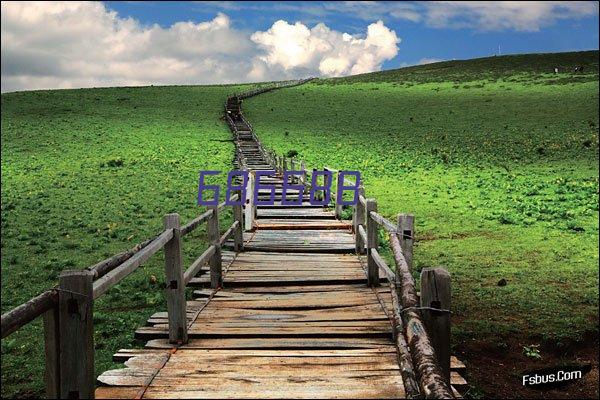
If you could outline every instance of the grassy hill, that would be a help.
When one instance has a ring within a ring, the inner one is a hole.
[[[524,54],[488,57],[468,60],[461,60],[447,61],[364,74],[327,80],[328,84],[343,84],[359,82],[421,83],[436,82],[453,82],[457,84],[463,84],[467,82],[483,80],[492,81],[506,79],[510,82],[520,82],[526,85],[532,84],[531,79],[543,80],[547,84],[551,85],[556,83],[597,81],[598,75],[599,55],[598,51],[533,54]],[[582,67],[582,73],[573,73],[575,67]],[[560,73],[554,74],[554,68],[558,68]]]
[[[510,56],[432,64],[335,79],[321,79],[307,85],[266,94],[245,101],[244,108],[262,140],[280,152],[295,150],[312,165],[360,170],[365,180],[367,194],[378,199],[380,210],[389,218],[399,212],[415,212],[417,225],[416,268],[445,265],[453,275],[453,320],[457,351],[472,350],[475,342],[500,353],[510,350],[520,355],[523,346],[544,343],[564,348],[598,332],[598,51],[592,52]],[[197,171],[203,169],[230,170],[233,153],[229,132],[220,118],[225,97],[242,87],[221,86],[90,89],[2,93],[2,192],[2,312],[54,285],[60,270],[85,267],[136,244],[160,230],[164,213],[177,211],[186,221],[196,214]],[[95,303],[97,371],[112,367],[113,350],[136,345],[132,332],[154,312],[164,309],[162,255],[158,256]],[[42,330],[40,321],[2,341],[2,396],[34,396],[43,392]],[[203,230],[183,244],[188,264],[204,245]],[[583,73],[572,73],[574,65],[584,65]],[[474,374],[485,367],[469,364]],[[553,356],[543,348],[544,363]],[[551,73],[555,65],[561,68],[560,74]],[[497,286],[505,278],[507,286]]]
[[[245,104],[246,113],[264,143],[282,153],[294,150],[311,165],[362,171],[368,197],[375,197],[383,214],[391,218],[401,211],[416,214],[415,273],[422,268],[443,265],[451,271],[453,287],[453,333],[455,348],[469,363],[472,382],[482,385],[486,394],[497,397],[507,379],[489,380],[492,375],[519,377],[524,368],[558,363],[581,346],[598,345],[598,52],[512,56],[434,64],[336,79],[322,79],[311,84],[250,99]],[[568,65],[584,64],[584,73],[543,73],[551,65]],[[536,363],[523,355],[524,346],[542,345],[541,360]],[[530,396],[516,379],[507,396]]]

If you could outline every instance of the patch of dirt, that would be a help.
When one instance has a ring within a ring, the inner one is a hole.
[[[467,365],[465,377],[471,388],[463,395],[467,397],[505,398],[542,399],[564,399],[599,398],[599,384],[598,353],[599,343],[597,334],[589,336],[583,343],[575,344],[566,349],[559,349],[546,345],[540,348],[541,359],[534,359],[527,357],[523,354],[523,346],[532,345],[531,339],[514,337],[508,340],[500,339],[494,342],[476,340],[459,345],[456,349],[457,357]],[[530,372],[549,367],[558,367],[566,364],[591,365],[591,370],[580,379],[572,382],[560,388],[544,389],[536,389],[522,386],[522,377],[525,372]]]

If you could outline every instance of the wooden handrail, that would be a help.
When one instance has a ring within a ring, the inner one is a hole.
[[[185,236],[196,228],[201,224],[206,221],[212,216],[213,211],[214,210],[210,209],[205,212],[188,223],[181,228],[181,232],[182,236]]]
[[[191,280],[200,270],[203,265],[205,265],[214,254],[216,250],[216,245],[211,245],[198,257],[184,273],[184,280],[186,286]]]
[[[238,227],[239,225],[239,221],[234,221],[232,225],[230,227],[221,237],[219,242],[221,246],[225,243]]]
[[[94,273],[94,280],[98,279],[102,277],[126,261],[137,253],[144,248],[154,240],[157,236],[154,237],[143,242],[138,244],[132,248],[126,251],[113,256],[98,263],[90,267],[85,268]]]
[[[173,236],[173,229],[166,229],[142,250],[129,259],[121,265],[94,282],[93,287],[93,297],[95,299],[102,295],[110,288],[132,272],[139,266],[150,258],[153,254],[162,249],[162,248]]]
[[[388,233],[397,233],[398,231],[397,227],[384,217],[382,216],[378,213],[372,210],[369,214],[372,219],[379,225],[385,229]]]
[[[56,306],[58,299],[58,293],[56,289],[52,289],[46,291],[22,304],[1,315],[1,338],[4,338]]]
[[[383,258],[382,258],[377,249],[371,249],[371,253],[373,258],[379,269],[381,269],[385,274],[389,282],[390,281],[395,281],[396,279],[394,272],[391,270]]]
[[[425,398],[454,398],[450,385],[445,379],[429,337],[418,311],[419,304],[414,280],[404,257],[400,243],[396,234],[389,234],[390,242],[393,252],[396,265],[400,296],[399,297],[402,308],[401,315],[404,322],[404,331],[418,376],[421,392]]]

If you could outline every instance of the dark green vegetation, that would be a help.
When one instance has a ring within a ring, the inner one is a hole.
[[[580,340],[587,331],[597,335],[598,313],[598,52],[554,55],[501,57],[464,62],[442,63],[314,83],[262,95],[244,102],[244,110],[263,141],[281,153],[296,153],[312,165],[361,170],[369,197],[375,197],[383,214],[390,217],[401,211],[416,213],[418,243],[414,253],[416,269],[445,264],[453,274],[455,338],[460,345],[472,338],[486,338],[499,344],[516,335],[528,345],[546,341],[565,343]],[[164,213],[179,211],[184,222],[196,215],[197,171],[203,169],[230,170],[233,151],[229,131],[220,118],[225,97],[241,87],[160,87],[27,92],[2,94],[2,312],[54,285],[60,270],[86,267],[160,232]],[[134,346],[133,331],[154,312],[165,309],[162,253],[158,255],[95,303],[97,372],[116,367],[110,359],[115,349]],[[2,341],[2,396],[40,395],[43,391],[42,324],[38,321]],[[205,247],[204,228],[184,239],[186,266]],[[553,66],[567,66],[570,72],[575,65],[584,65],[583,74],[551,74]],[[506,278],[506,287],[496,284]]]
[[[2,312],[6,311],[53,286],[61,270],[86,267],[141,242],[162,230],[165,213],[179,212],[184,224],[201,211],[196,205],[198,171],[202,169],[230,170],[233,151],[229,130],[220,119],[226,95],[243,90],[241,86],[208,87],[161,87],[48,91],[2,94]],[[111,357],[116,349],[134,345],[133,333],[153,312],[165,310],[163,257],[161,251],[146,264],[95,302],[95,329],[96,365],[98,373],[121,364],[112,364]],[[42,324],[39,320],[2,341],[2,396],[43,394],[43,355]],[[188,266],[205,248],[205,227],[201,227],[184,240],[185,261]],[[231,224],[228,215],[222,226]]]
[[[245,111],[264,143],[282,153],[294,150],[310,165],[362,171],[368,197],[375,197],[383,214],[391,218],[399,212],[414,212],[417,222],[416,273],[423,267],[446,265],[453,275],[455,336],[459,343],[485,337],[497,342],[517,337],[532,343],[572,344],[590,333],[597,336],[598,324],[598,52],[512,56],[460,62],[450,62],[339,79],[324,80],[287,90],[269,93],[247,101]],[[584,73],[542,74],[555,66],[584,65]],[[497,284],[505,278],[506,286]]]

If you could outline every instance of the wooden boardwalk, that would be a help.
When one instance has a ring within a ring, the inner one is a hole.
[[[246,187],[182,225],[179,213],[164,215],[164,230],[151,238],[84,269],[64,270],[57,285],[2,315],[2,339],[43,315],[46,396],[52,398],[459,398],[456,388],[467,384],[458,373],[466,367],[450,354],[450,274],[443,268],[422,268],[419,295],[412,267],[413,215],[400,213],[395,224],[377,212],[377,200],[365,196],[364,186],[358,185],[358,200],[352,209],[352,222],[342,220],[343,205],[317,206],[308,203],[309,182],[319,176],[301,161],[278,156],[264,148],[240,110],[242,99],[276,89],[304,84],[304,80],[279,83],[227,98],[225,117],[235,140],[235,168],[250,171]],[[166,312],[155,313],[134,335],[147,342],[143,349],[120,349],[113,357],[125,367],[100,374],[95,383],[93,302],[159,252],[164,252]],[[183,265],[183,238],[205,223],[208,245],[187,268]],[[285,171],[300,170],[312,175],[310,179],[295,177],[297,206],[282,205]],[[270,193],[258,186],[258,202],[253,196],[260,170],[276,171],[258,179],[275,187],[275,204],[259,205]],[[392,271],[379,252],[379,233],[385,230],[396,270]],[[230,203],[233,211],[232,224],[222,232],[219,213]],[[192,287],[192,301],[186,295],[186,288]]]
[[[194,292],[195,299],[187,303],[189,343],[173,347],[168,341],[168,322],[166,312],[154,314],[145,326],[135,331],[138,338],[149,339],[144,350],[120,350],[114,358],[125,362],[126,368],[105,372],[97,379],[101,385],[95,392],[98,398],[403,398],[405,394],[389,317],[390,297],[384,290],[368,288],[364,264],[355,253],[355,241],[349,222],[337,220],[332,210],[308,205],[289,207],[277,205],[281,198],[282,178],[270,179],[277,189],[275,206],[258,206],[255,230],[244,234],[245,251],[240,253],[224,252],[224,282],[221,290],[211,291],[209,274],[199,275],[189,283],[199,287]],[[261,153],[251,134],[238,147],[249,171],[275,169]],[[244,132],[252,129],[240,120],[237,128]]]
[[[193,300],[187,302],[188,342],[184,344],[169,343],[168,316],[166,312],[157,313],[136,331],[136,337],[147,341],[144,349],[119,350],[113,358],[125,363],[125,368],[105,372],[98,377],[97,398],[403,398],[407,395],[399,361],[399,352],[394,335],[393,304],[385,274],[380,272],[380,287],[367,286],[366,262],[355,251],[355,239],[350,221],[337,220],[333,210],[322,206],[310,206],[306,200],[301,207],[281,206],[282,176],[263,178],[276,186],[275,206],[258,206],[252,229],[244,233],[244,252],[234,253],[231,240],[225,243],[223,253],[223,286],[212,290],[209,271],[205,268],[188,283],[195,287]],[[236,143],[236,167],[251,171],[275,169],[272,160],[265,155],[250,125],[240,113],[239,102],[226,105]],[[461,365],[454,359],[454,367]]]

